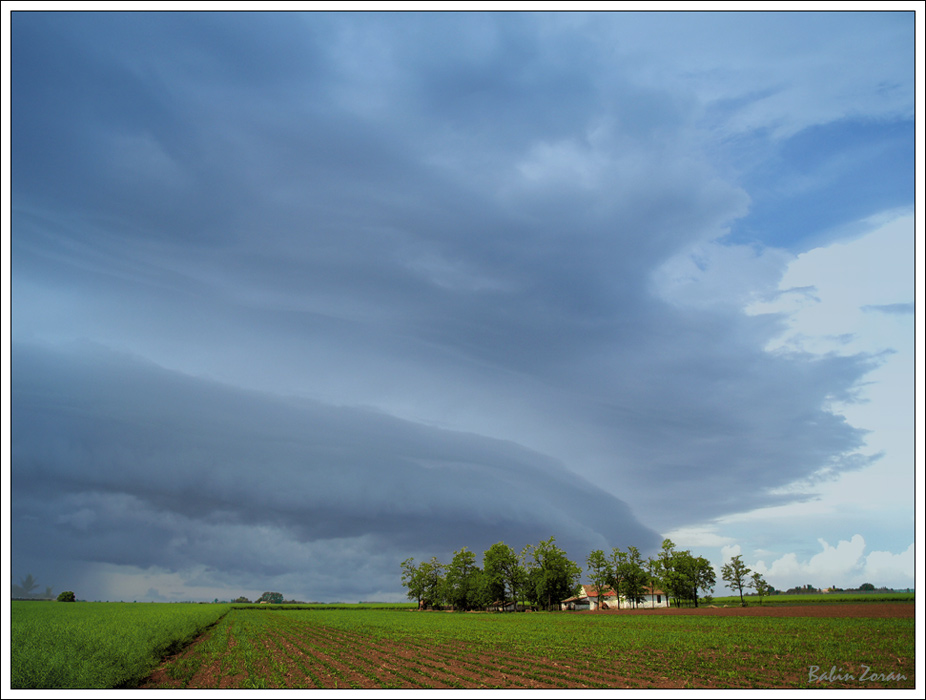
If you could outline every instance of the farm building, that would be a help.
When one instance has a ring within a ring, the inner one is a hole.
[[[587,585],[582,585],[580,594],[572,597],[561,602],[561,610],[598,610],[600,605],[601,609],[632,608],[632,604],[622,597],[619,601],[614,591],[610,589],[605,591],[599,596],[597,589]],[[643,608],[669,607],[669,600],[665,593],[658,588],[644,587],[644,602],[638,603],[637,608]]]

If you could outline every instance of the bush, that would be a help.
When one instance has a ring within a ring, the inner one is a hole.
[[[64,591],[58,595],[57,600],[59,602],[75,602],[76,598],[74,592],[70,591]]]

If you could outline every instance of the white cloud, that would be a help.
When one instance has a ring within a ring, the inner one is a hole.
[[[717,533],[716,528],[710,525],[700,525],[702,526],[681,527],[664,534],[665,538],[672,540],[677,549],[684,549],[702,547],[726,547],[732,544],[735,540]]]
[[[783,313],[789,317],[789,331],[771,343],[769,349],[786,349],[816,353],[835,352],[846,354],[857,352],[873,352],[908,347],[912,341],[912,318],[908,315],[872,314],[869,307],[912,303],[914,296],[914,237],[915,223],[912,214],[905,214],[879,224],[877,218],[868,219],[869,233],[852,241],[816,248],[797,257],[788,267],[779,284],[778,293],[773,300],[751,304],[746,311],[750,313]]]
[[[870,553],[866,559],[865,576],[866,580],[878,585],[876,581],[901,579],[907,578],[912,586],[914,575],[914,567],[915,559],[914,546],[912,542],[906,550],[898,554],[885,551],[875,551]]]
[[[802,562],[795,553],[787,553],[775,560],[768,566],[761,560],[750,566],[760,573],[775,587],[783,589],[808,584],[821,588],[833,585],[843,588],[854,588],[868,581],[876,586],[901,587],[914,585],[914,551],[912,543],[903,553],[896,554],[885,551],[876,551],[865,554],[866,544],[864,538],[858,533],[849,540],[842,540],[834,547],[824,540],[819,539],[822,550],[808,560]]]
[[[725,518],[726,522],[768,519],[809,518],[848,513],[872,515],[879,512],[892,520],[907,506],[912,517],[913,499],[898,503],[898,493],[913,493],[914,375],[913,315],[871,312],[871,307],[911,303],[914,298],[914,217],[894,212],[867,220],[869,233],[850,241],[818,248],[801,255],[790,264],[781,281],[778,295],[772,300],[749,305],[748,313],[780,313],[787,321],[788,330],[768,346],[770,351],[847,355],[866,353],[879,356],[881,363],[866,376],[866,381],[850,402],[833,402],[830,409],[846,418],[850,424],[866,431],[864,455],[881,457],[862,470],[842,474],[839,479],[821,483],[793,484],[782,492],[817,494],[816,500]]]
[[[729,545],[721,547],[721,553],[724,563],[728,562],[733,559],[733,558],[742,554],[742,550],[739,544]]]

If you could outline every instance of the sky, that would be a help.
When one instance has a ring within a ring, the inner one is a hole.
[[[480,554],[499,540],[519,550],[551,537],[583,568],[589,551],[634,545],[649,557],[666,537],[717,567],[737,556],[775,587],[913,587],[916,521],[915,320],[923,306],[916,280],[916,160],[915,30],[923,25],[909,3],[887,12],[393,12],[8,12],[9,181],[5,327],[7,581],[34,580],[86,600],[225,600],[272,591],[303,601],[402,601],[401,561],[449,560],[462,546]]]

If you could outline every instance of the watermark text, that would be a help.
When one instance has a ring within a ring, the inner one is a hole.
[[[879,682],[904,681],[908,679],[904,674],[891,672],[886,674],[882,673],[872,672],[870,667],[861,664],[862,673],[858,674],[844,672],[841,667],[837,669],[835,665],[825,671],[821,672],[821,667],[816,665],[810,665],[808,675],[808,682],[813,683],[836,682],[854,681],[859,682]]]

